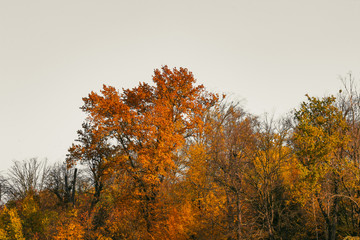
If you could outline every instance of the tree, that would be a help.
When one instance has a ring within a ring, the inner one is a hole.
[[[347,169],[346,174],[343,175],[341,179],[341,185],[344,186],[344,190],[342,198],[343,205],[340,209],[340,217],[339,221],[343,225],[342,230],[345,235],[351,236],[360,235],[360,180],[360,123],[360,96],[354,78],[350,72],[346,77],[342,79],[343,85],[343,89],[339,91],[336,103],[336,105],[341,111],[348,125],[348,137],[350,138],[348,146],[345,150],[345,157],[347,161]]]
[[[77,209],[73,209],[68,211],[61,215],[60,219],[60,223],[57,227],[57,233],[55,237],[54,235],[54,239],[59,240],[71,240],[84,239],[84,236],[85,232],[84,227],[81,223],[78,214],[79,216]]]
[[[75,206],[75,197],[76,189],[80,188],[79,184],[76,184],[79,182],[78,177],[78,168],[69,168],[64,164],[55,163],[49,170],[46,183],[46,188],[56,196],[59,202],[63,205],[70,203]]]
[[[19,161],[15,161],[13,166],[10,168],[5,187],[5,192],[8,198],[13,200],[25,198],[28,194],[32,194],[41,191],[45,189],[46,184],[45,184],[48,172],[48,168],[45,161],[41,162],[36,158],[32,158],[28,160]]]
[[[258,123],[256,118],[247,113],[235,103],[226,104],[226,103],[215,108],[213,113],[208,121],[206,144],[208,144],[208,149],[213,180],[222,186],[225,192],[226,201],[225,206],[226,218],[225,225],[227,229],[227,235],[228,239],[241,239],[248,234],[244,226],[250,223],[247,218],[249,209],[246,206],[246,192],[245,172],[249,170],[249,165],[256,152],[256,128]]]
[[[6,187],[8,184],[7,185],[7,180],[4,176],[0,175],[0,207],[3,203],[3,196],[5,195],[6,191]]]
[[[132,196],[142,201],[141,210],[146,229],[150,237],[157,222],[166,220],[166,215],[160,217],[161,213],[155,214],[156,205],[160,204],[158,196],[162,185],[176,180],[179,170],[177,153],[187,139],[202,127],[202,112],[217,100],[217,96],[206,92],[202,85],[194,86],[195,80],[191,72],[184,68],[170,70],[166,65],[159,70],[155,70],[153,78],[154,86],[141,82],[138,87],[131,89],[124,89],[121,95],[114,87],[104,86],[101,94],[91,93],[84,100],[82,110],[88,114],[87,121],[83,126],[84,130],[79,133],[80,144],[72,146],[68,160],[69,165],[76,161],[81,161],[94,168],[94,178],[102,173],[107,175],[109,179],[113,176],[126,179],[139,191]]]
[[[25,240],[24,236],[23,235],[23,231],[22,227],[21,220],[16,209],[17,208],[13,208],[9,209],[5,206],[0,213],[0,239],[3,240],[11,239],[12,240]]]
[[[301,164],[302,175],[302,186],[303,196],[310,196],[307,201],[311,203],[311,198],[316,200],[322,217],[325,222],[325,234],[326,239],[336,240],[339,212],[339,205],[340,201],[339,196],[341,189],[341,180],[342,174],[346,171],[344,155],[345,150],[349,141],[347,134],[348,125],[341,111],[334,105],[335,97],[327,97],[320,99],[307,96],[309,102],[303,102],[299,110],[295,111],[294,117],[296,121],[296,125],[293,133],[292,142],[294,150]]]
[[[287,146],[286,141],[288,140],[289,128],[283,120],[276,122],[272,119],[267,118],[260,122],[256,131],[256,147],[254,150],[253,156],[249,161],[249,165],[247,169],[244,173],[244,181],[246,184],[246,193],[249,211],[252,216],[255,230],[253,235],[261,236],[266,239],[292,239],[298,233],[299,229],[298,222],[301,222],[299,211],[299,206],[294,200],[292,186],[294,182],[289,176],[294,176],[296,173],[292,165],[294,160],[291,149]]]

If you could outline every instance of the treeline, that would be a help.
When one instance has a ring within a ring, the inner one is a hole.
[[[356,239],[360,232],[360,99],[351,76],[344,83],[344,89],[335,96],[319,98],[310,96],[293,112],[279,120],[268,118],[262,119],[244,111],[239,104],[229,101],[223,96],[208,92],[202,85],[195,85],[193,74],[186,69],[170,69],[166,66],[154,71],[153,84],[141,83],[136,88],[119,91],[109,86],[104,86],[100,93],[91,92],[84,100],[84,104],[81,108],[87,115],[75,143],[70,147],[66,162],[48,167],[45,162],[34,159],[16,162],[0,180],[0,195],[3,203],[0,210],[0,239],[239,239]]]

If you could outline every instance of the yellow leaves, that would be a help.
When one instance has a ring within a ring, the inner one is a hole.
[[[0,240],[8,240],[9,238],[7,235],[6,231],[2,229],[0,229]]]
[[[206,154],[205,149],[203,145],[195,145],[190,147],[189,152],[190,157],[191,161],[189,163],[189,169],[187,173],[187,175],[190,179],[192,181],[196,183],[197,184],[203,184],[206,179],[206,173],[207,169],[206,162]]]
[[[60,223],[57,227],[57,234],[54,238],[54,239],[59,240],[78,240],[83,239],[85,231],[84,228],[79,219],[78,210],[74,209],[60,217]]]
[[[5,206],[2,210],[0,214],[0,239],[8,239],[21,240],[25,240],[24,236],[23,235],[23,227],[21,221],[21,220],[16,209],[17,208],[13,208],[9,209]]]
[[[33,196],[31,195],[25,198],[21,206],[22,206],[22,214],[26,216],[26,215],[30,215],[37,212],[39,209],[36,202],[35,201]]]
[[[295,118],[298,122],[293,135],[293,141],[296,153],[303,164],[307,166],[324,162],[329,162],[330,160],[340,148],[346,148],[349,138],[346,134],[348,128],[345,120],[340,110],[333,106],[335,99],[332,97],[324,98],[320,100],[316,98],[311,98],[308,96],[309,103],[304,102],[299,110],[295,112]]]
[[[13,233],[14,231],[14,236],[16,240],[21,240],[26,239],[23,236],[22,230],[22,226],[21,221],[17,213],[16,209],[12,208],[14,209],[10,209],[9,212],[10,220]]]

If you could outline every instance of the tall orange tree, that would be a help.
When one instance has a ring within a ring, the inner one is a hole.
[[[195,86],[194,75],[185,68],[173,69],[164,66],[154,71],[153,79],[154,85],[143,83],[132,89],[123,89],[122,94],[113,87],[104,85],[100,94],[92,92],[84,99],[82,110],[87,114],[86,125],[88,129],[80,133],[79,143],[71,147],[68,161],[71,165],[74,161],[93,162],[94,155],[88,152],[93,151],[102,164],[98,164],[99,169],[108,179],[112,176],[121,177],[126,175],[126,179],[131,179],[129,183],[134,187],[133,195],[141,201],[141,212],[145,229],[150,236],[164,217],[155,212],[156,206],[162,200],[158,198],[161,186],[167,182],[174,182],[181,174],[177,154],[188,138],[202,127],[202,115],[205,109],[209,107],[217,101],[217,96],[206,92],[202,85]],[[92,141],[90,148],[84,139],[84,134],[92,135]],[[108,149],[112,154],[96,155],[104,152],[99,149]]]

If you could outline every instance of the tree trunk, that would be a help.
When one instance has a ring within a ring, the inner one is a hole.
[[[74,174],[72,184],[72,190],[71,201],[73,204],[74,206],[75,204],[75,197],[76,187],[75,189],[76,185],[77,172],[77,168],[74,169]]]
[[[242,239],[242,219],[241,202],[239,194],[237,194],[237,238],[238,240]]]
[[[338,220],[338,216],[339,200],[337,196],[336,196],[338,193],[338,176],[334,174],[334,193],[335,195],[331,213],[330,212],[332,220],[331,222],[331,226],[329,226],[329,239],[332,240],[336,240],[336,235]]]

